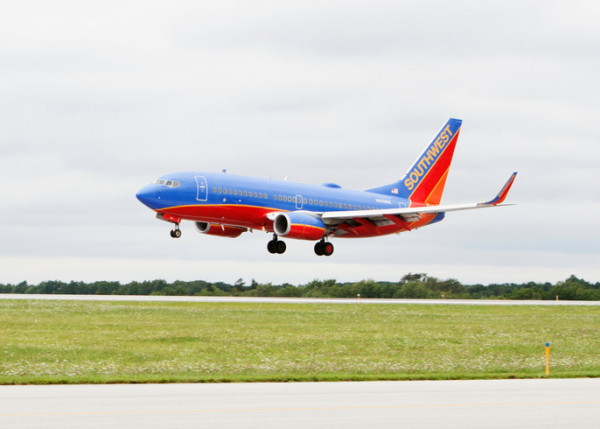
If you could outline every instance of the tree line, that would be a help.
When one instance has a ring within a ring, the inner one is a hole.
[[[180,281],[168,282],[162,279],[141,282],[135,281],[123,284],[117,281],[98,281],[90,283],[75,281],[68,282],[58,281],[44,281],[37,284],[30,284],[25,281],[18,284],[0,284],[0,293],[33,294],[80,294],[103,295],[156,295],[278,297],[361,298],[418,298],[441,299],[462,299],[579,300],[600,300],[600,282],[593,284],[573,275],[564,281],[553,284],[532,282],[521,284],[512,283],[481,285],[464,285],[455,279],[441,280],[423,273],[409,273],[396,282],[387,282],[368,280],[342,283],[332,279],[326,280],[314,280],[302,285],[259,283],[253,279],[248,285],[243,279],[238,279],[233,285],[224,282],[190,281]]]

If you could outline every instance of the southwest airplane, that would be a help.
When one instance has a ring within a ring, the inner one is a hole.
[[[499,206],[505,199],[516,176],[512,174],[495,198],[483,203],[440,205],[445,184],[462,122],[458,119],[449,119],[404,176],[395,183],[363,191],[349,190],[332,183],[315,185],[221,173],[200,172],[184,172],[165,175],[140,190],[136,195],[141,202],[157,213],[157,218],[175,224],[170,236],[181,237],[179,226],[182,220],[194,221],[199,232],[216,236],[237,237],[244,232],[255,229],[273,233],[273,239],[268,242],[267,250],[271,253],[284,254],[287,245],[280,237],[316,241],[314,248],[315,254],[330,256],[334,250],[330,237],[351,238],[372,237],[409,231],[441,221],[447,212]]]

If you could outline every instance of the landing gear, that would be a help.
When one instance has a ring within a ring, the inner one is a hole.
[[[173,230],[170,231],[170,233],[171,237],[176,238],[180,238],[182,234],[181,229],[180,231],[179,226],[177,223]]]
[[[316,243],[314,247],[315,254],[319,256],[330,256],[333,254],[334,248],[333,244],[322,239],[322,240]]]
[[[286,243],[283,241],[278,240],[277,235],[274,234],[274,238],[270,241],[268,243],[267,247],[268,251],[272,254],[283,254],[286,250]]]
[[[334,248],[333,244],[327,241],[326,242],[324,238],[315,244],[314,249],[316,255],[321,256],[330,256],[334,253]],[[269,253],[274,254],[283,254],[286,250],[286,242],[279,240],[275,233],[272,240],[268,242],[267,247]]]

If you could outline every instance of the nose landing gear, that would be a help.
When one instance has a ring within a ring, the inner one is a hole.
[[[182,234],[179,228],[180,222],[183,220],[180,217],[166,213],[157,213],[156,216],[159,220],[162,220],[173,224],[173,228],[170,232],[171,237],[176,238],[180,238]]]
[[[179,224],[175,224],[175,227],[170,232],[171,237],[176,238],[180,238],[182,234],[181,230],[179,228]]]

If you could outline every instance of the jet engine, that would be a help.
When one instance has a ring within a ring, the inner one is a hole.
[[[224,225],[208,223],[209,222],[195,222],[196,229],[201,233],[205,234],[218,236],[235,238],[247,231],[247,228],[243,227]]]
[[[325,231],[325,225],[319,217],[308,213],[296,212],[289,212],[285,213],[279,213],[275,216],[273,226],[274,232],[279,236],[286,236],[290,238],[308,240],[318,240],[324,237]]]

